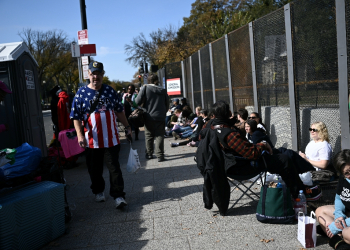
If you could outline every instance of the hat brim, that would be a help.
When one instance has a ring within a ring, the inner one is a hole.
[[[100,72],[101,74],[103,71],[103,70],[99,68],[95,68],[93,67],[89,69],[91,72],[92,73],[96,71]]]

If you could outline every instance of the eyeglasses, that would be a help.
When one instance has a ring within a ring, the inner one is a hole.
[[[248,117],[248,119],[254,119],[258,117],[256,117]]]
[[[318,129],[309,128],[310,133],[311,131],[316,132],[318,132]]]

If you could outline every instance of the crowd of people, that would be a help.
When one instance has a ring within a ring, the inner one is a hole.
[[[164,137],[172,136],[176,142],[170,142],[170,147],[186,146],[201,147],[201,142],[207,134],[206,129],[214,130],[220,128],[218,135],[220,147],[238,158],[233,168],[227,168],[230,174],[248,174],[261,172],[264,165],[270,173],[280,175],[294,198],[298,196],[299,190],[303,190],[308,201],[319,199],[322,195],[321,189],[316,185],[305,185],[299,175],[311,171],[318,171],[327,168],[331,162],[332,152],[326,125],[322,122],[312,123],[309,129],[311,140],[303,153],[284,148],[275,148],[269,136],[269,132],[258,112],[248,113],[247,109],[240,109],[236,112],[232,113],[227,103],[223,101],[216,102],[210,112],[198,106],[193,113],[185,98],[175,99],[169,109],[169,98],[165,89],[161,88],[156,74],[150,74],[147,85],[142,87],[138,93],[134,85],[130,84],[124,93],[118,93],[108,86],[101,83],[104,75],[103,63],[94,62],[89,65],[89,72],[90,84],[79,89],[74,99],[70,116],[77,132],[79,146],[86,148],[86,161],[91,180],[91,188],[97,202],[105,201],[104,191],[105,187],[105,182],[102,175],[104,158],[110,174],[110,194],[115,200],[116,207],[120,208],[126,205],[124,187],[124,181],[118,160],[120,147],[116,118],[125,126],[128,139],[132,139],[132,128],[135,132],[135,140],[139,140],[139,128],[134,126],[128,118],[134,110],[141,107],[145,112],[144,119],[146,159],[152,159],[154,152],[159,162],[166,160],[164,156]],[[334,206],[321,207],[315,212],[320,224],[320,231],[341,245],[338,234],[342,233],[344,244],[350,244],[350,231],[346,228],[350,222],[347,217],[350,213],[350,150],[344,150],[335,157],[334,166],[342,175],[340,179]],[[240,158],[258,162],[261,169],[252,168],[248,161],[240,162]]]

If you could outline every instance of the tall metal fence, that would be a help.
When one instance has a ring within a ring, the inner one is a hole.
[[[350,148],[349,111],[350,61],[350,0],[299,0],[286,5],[282,8],[242,27],[205,46],[184,61],[165,65],[166,79],[181,77],[183,86],[183,94],[192,108],[199,106],[209,109],[216,100],[223,100],[229,103],[233,112],[245,107],[250,112],[259,112],[270,133],[270,137],[275,146],[304,151],[306,146],[310,140],[310,135],[308,129],[313,122],[320,121],[324,122],[328,129],[330,140],[334,153],[346,148]]]

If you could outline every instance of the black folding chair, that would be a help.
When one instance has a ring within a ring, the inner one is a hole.
[[[241,195],[234,203],[230,208],[230,209],[234,207],[245,195],[254,201],[255,201],[254,196],[259,200],[260,198],[259,194],[258,194],[252,190],[252,188],[259,178],[261,182],[261,183],[265,183],[266,179],[267,166],[264,158],[261,159],[263,159],[264,167],[259,169],[258,162],[254,161],[251,161],[241,157],[235,157],[237,162],[238,161],[244,161],[257,169],[256,173],[251,173],[246,175],[238,174],[227,174],[227,178],[228,180],[233,186],[231,190],[231,194],[237,189],[241,191],[242,193]],[[257,176],[252,182],[247,185],[244,182],[256,177]],[[251,195],[247,192],[251,192],[252,195]],[[264,177],[264,182],[263,180]]]

